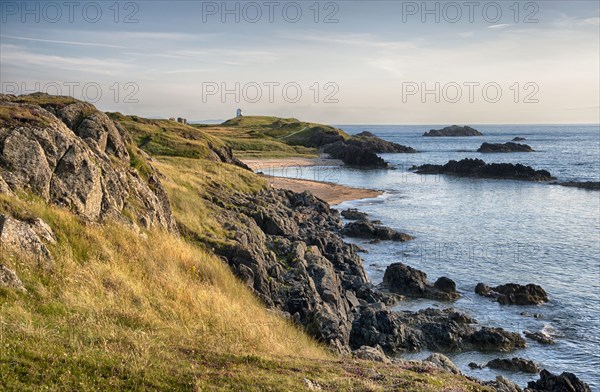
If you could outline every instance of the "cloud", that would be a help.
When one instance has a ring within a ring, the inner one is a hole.
[[[489,29],[497,30],[506,28],[512,25],[510,24],[496,24],[498,25],[494,25],[488,26],[488,30]]]
[[[600,25],[600,17],[593,17],[591,18],[587,18],[582,20],[578,20],[577,24],[581,26],[596,26]]]
[[[46,39],[26,37],[6,35],[1,35],[0,38],[4,38],[11,39],[28,41],[50,43],[83,46],[101,47],[116,48],[125,48],[124,46],[109,44],[90,42],[70,41],[60,40]]]
[[[463,38],[469,38],[474,36],[475,34],[475,32],[473,31],[470,31],[466,32],[462,32],[458,33],[459,36]]]

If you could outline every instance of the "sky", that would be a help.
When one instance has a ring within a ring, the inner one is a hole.
[[[2,92],[18,94],[40,91],[88,100],[102,110],[151,117],[184,117],[191,121],[229,119],[239,107],[245,115],[272,115],[333,124],[500,124],[600,123],[600,10],[598,1],[341,1],[92,1],[5,1],[0,2],[0,76]]]

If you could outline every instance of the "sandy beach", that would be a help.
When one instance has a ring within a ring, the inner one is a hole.
[[[341,203],[345,201],[376,197],[384,193],[376,190],[351,187],[330,182],[325,182],[293,178],[272,176],[263,174],[272,187],[279,189],[285,189],[297,192],[309,191],[317,197],[333,205]],[[250,159],[242,161],[256,172],[264,171],[268,173],[270,169],[286,167],[330,166],[340,166],[342,162],[334,159],[320,158],[285,158],[283,159]]]

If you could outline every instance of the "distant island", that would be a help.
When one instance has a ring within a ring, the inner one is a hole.
[[[483,136],[483,134],[473,128],[468,126],[464,126],[452,125],[439,130],[432,129],[428,132],[424,132],[423,136],[428,137],[456,137],[479,136]]]

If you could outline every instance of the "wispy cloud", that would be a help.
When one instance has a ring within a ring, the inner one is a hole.
[[[107,44],[94,42],[68,41],[64,40],[44,39],[40,38],[27,37],[7,35],[1,35],[0,38],[19,40],[26,41],[40,42],[57,44],[61,44],[83,46],[99,47],[116,48],[126,48],[123,46],[111,44]]]
[[[476,36],[474,31],[469,31],[467,32],[462,32],[458,33],[459,36],[463,38],[468,38]]]
[[[511,24],[496,24],[498,25],[494,25],[488,26],[488,30],[489,29],[495,30],[504,29],[511,26]]]

